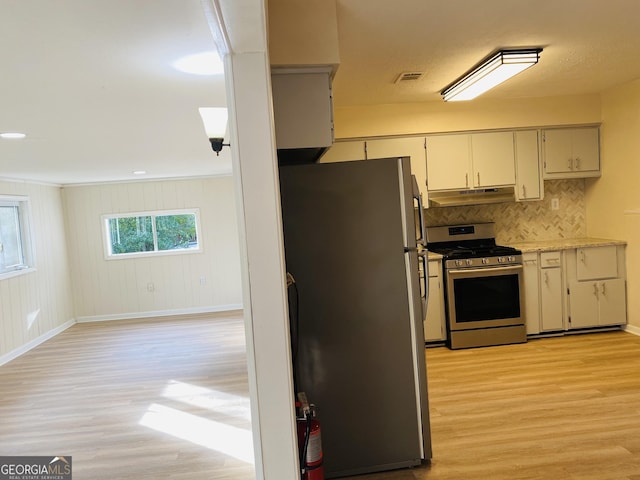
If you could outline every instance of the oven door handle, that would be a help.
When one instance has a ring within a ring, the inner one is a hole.
[[[479,268],[455,269],[448,269],[446,274],[453,275],[463,274],[476,275],[491,272],[493,273],[498,272],[511,272],[522,271],[523,268],[522,265],[508,265],[510,266],[490,267]]]

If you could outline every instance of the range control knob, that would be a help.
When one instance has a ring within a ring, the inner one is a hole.
[[[490,263],[490,262],[489,258],[483,258],[482,261],[483,265],[484,263],[485,265]]]
[[[473,260],[469,259],[466,260],[466,265],[468,266],[472,266],[473,264]]]

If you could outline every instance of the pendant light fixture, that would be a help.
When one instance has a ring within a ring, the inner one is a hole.
[[[441,92],[444,101],[457,101],[470,100],[478,96],[537,63],[541,52],[543,48],[530,48],[526,49],[509,49],[501,50],[486,59]]]

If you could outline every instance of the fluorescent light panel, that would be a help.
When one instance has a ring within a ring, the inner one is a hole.
[[[542,48],[533,49],[502,50],[493,55],[441,92],[444,101],[457,101],[470,100],[478,96],[537,63]]]
[[[2,132],[4,133],[0,133],[0,138],[7,139],[22,139],[26,137],[26,134],[17,132]]]

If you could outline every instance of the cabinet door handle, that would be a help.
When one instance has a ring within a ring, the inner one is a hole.
[[[465,175],[465,186],[468,188],[469,187],[468,174],[467,172]]]
[[[602,284],[601,282],[601,292],[604,297],[606,294],[606,289],[604,281]]]
[[[572,167],[572,160],[570,157],[567,161],[567,168],[570,170],[574,169]]]
[[[576,157],[575,161],[576,169],[577,170],[581,169],[580,168],[580,165],[581,161],[579,157]]]
[[[549,279],[548,272],[545,271],[544,281],[547,286],[549,283]]]
[[[479,186],[481,185],[480,178],[480,172],[478,172],[477,175],[477,185]]]
[[[593,284],[594,290],[593,294],[597,297],[598,296],[598,292],[597,283],[595,283]]]
[[[580,259],[581,263],[586,263],[586,259],[584,250],[580,250]]]
[[[524,184],[522,187],[522,196],[523,198],[527,198],[526,191],[526,187]]]

